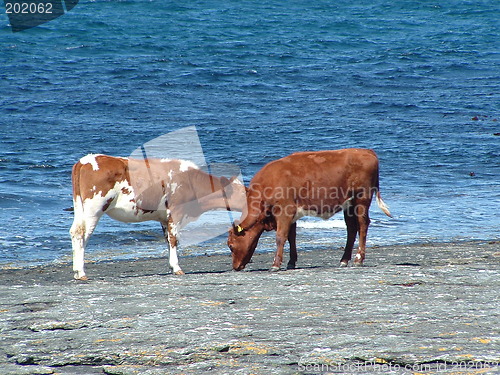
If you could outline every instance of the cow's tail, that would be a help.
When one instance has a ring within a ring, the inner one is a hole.
[[[80,173],[81,165],[78,161],[78,163],[74,164],[72,168],[72,190],[73,200],[80,196]]]
[[[73,264],[74,278],[78,280],[87,280],[84,269],[84,251],[86,242],[88,238],[86,231],[86,226],[84,217],[83,204],[81,196],[80,175],[82,164],[79,162],[73,166],[72,173],[73,195],[73,202],[74,214],[73,223],[70,229],[70,234],[72,242],[73,258]]]
[[[378,206],[387,216],[392,218],[392,214],[390,213],[388,205],[383,201],[380,193],[379,182],[379,180],[378,159],[377,161],[377,165],[375,177],[375,185],[374,183],[376,194],[376,201]]]
[[[72,210],[75,216],[75,222],[79,222],[78,218],[79,219],[83,218],[83,204],[81,196],[80,177],[80,171],[83,165],[79,162],[73,166],[72,171],[72,184],[73,202],[73,206]]]
[[[390,213],[389,208],[384,201],[383,201],[379,190],[377,189],[376,195],[376,199],[378,207],[388,216],[392,218],[392,214]]]

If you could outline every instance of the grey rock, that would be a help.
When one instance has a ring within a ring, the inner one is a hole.
[[[146,259],[129,262],[88,263],[89,282],[72,281],[71,265],[66,264],[15,270],[0,270],[0,374],[152,374],[246,374],[379,373],[410,374],[424,370],[443,373],[459,372],[466,366],[482,373],[499,373],[500,351],[499,285],[500,251],[498,243],[472,242],[470,243],[381,247],[369,249],[365,267],[337,267],[341,251],[319,250],[299,252],[298,269],[271,273],[267,271],[272,261],[272,253],[257,254],[246,272],[230,272],[231,257],[222,256],[183,258],[186,276],[175,276],[166,272],[167,259]]]

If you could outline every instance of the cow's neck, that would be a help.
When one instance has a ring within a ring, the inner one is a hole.
[[[200,170],[195,170],[191,179],[192,182],[195,187],[196,195],[200,197],[206,196],[215,192],[221,190],[221,186],[220,179],[214,176],[208,174]]]
[[[259,220],[259,219],[263,219],[262,214],[266,214],[262,200],[262,195],[259,190],[255,189],[251,189],[247,194],[247,202],[246,211],[243,212],[242,216],[242,220],[240,224],[241,228],[245,230],[252,228]]]
[[[227,210],[229,203],[229,197],[225,193],[219,178],[208,174],[202,171],[196,171],[197,173],[193,174],[192,182],[196,187],[196,193],[199,206],[203,212],[214,209],[226,208]]]

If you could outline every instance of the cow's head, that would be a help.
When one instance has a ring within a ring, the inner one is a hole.
[[[256,248],[258,241],[263,230],[259,230],[258,225],[255,225],[251,228],[247,230],[243,230],[239,225],[234,225],[229,231],[228,239],[227,243],[232,253],[233,270],[239,271],[243,269],[250,260]]]
[[[233,228],[230,228],[227,243],[232,253],[233,270],[239,271],[243,269],[248,263],[253,255],[259,240],[264,230],[269,231],[275,229],[276,225],[273,217],[267,217],[266,218],[259,220],[249,228],[245,229],[237,223],[233,224]]]

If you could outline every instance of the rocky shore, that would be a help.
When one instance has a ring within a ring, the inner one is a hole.
[[[166,258],[94,263],[87,264],[88,282],[73,281],[70,264],[0,270],[0,374],[106,374],[115,375],[152,374],[371,374],[487,374],[500,373],[500,241],[490,241],[368,248],[365,267],[338,268],[341,250],[299,251],[298,269],[273,273],[267,272],[273,254],[257,254],[245,272],[231,272],[231,256],[210,256],[182,258],[181,263],[187,275],[175,276],[168,272]]]

